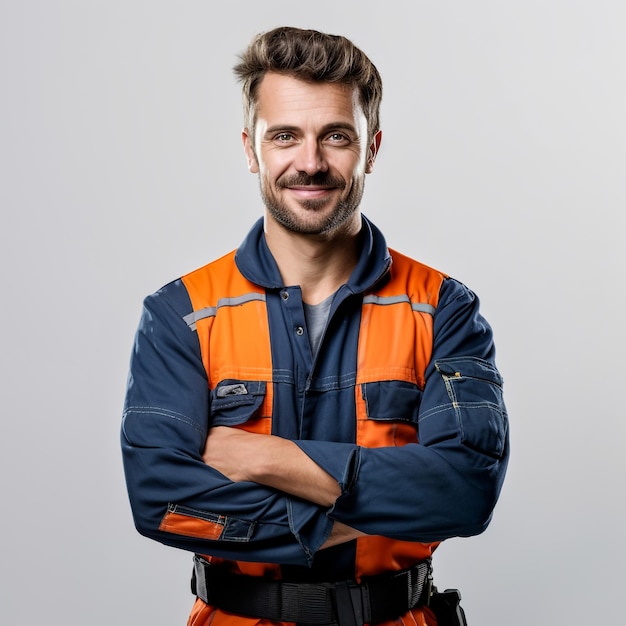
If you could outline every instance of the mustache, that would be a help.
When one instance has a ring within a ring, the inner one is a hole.
[[[283,189],[288,187],[303,186],[333,187],[342,189],[346,187],[346,181],[342,178],[334,177],[324,172],[320,172],[310,176],[302,172],[296,175],[280,177],[276,182],[276,187]]]

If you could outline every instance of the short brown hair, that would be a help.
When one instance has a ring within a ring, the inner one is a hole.
[[[239,57],[239,62],[232,68],[242,85],[245,125],[252,134],[256,120],[256,100],[258,86],[266,73],[271,72],[286,74],[305,81],[342,83],[355,86],[358,90],[359,100],[367,120],[370,142],[380,127],[380,105],[382,97],[382,82],[379,72],[367,56],[349,40],[345,37],[291,27],[280,27],[256,36],[245,51]]]

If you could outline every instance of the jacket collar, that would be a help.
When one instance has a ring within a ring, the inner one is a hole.
[[[239,270],[245,278],[262,287],[269,289],[281,289],[284,285],[276,263],[266,243],[263,226],[263,218],[259,218],[235,253],[235,261]],[[363,215],[362,220],[360,256],[356,266],[346,286],[353,293],[361,293],[373,287],[387,272],[391,263],[391,257],[382,232]]]

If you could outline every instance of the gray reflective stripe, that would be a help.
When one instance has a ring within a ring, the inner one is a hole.
[[[436,311],[435,307],[429,304],[425,303],[413,303],[411,304],[413,311],[425,313],[434,316]]]
[[[252,301],[265,301],[266,297],[265,294],[259,293],[250,293],[240,296],[229,298],[223,298],[219,300],[216,307],[207,307],[191,313],[183,317],[183,319],[192,330],[195,330],[197,321],[210,317],[214,317],[217,313],[218,309],[222,307],[235,306],[239,306]]]
[[[426,303],[412,303],[408,295],[388,296],[387,297],[372,295],[364,296],[363,304],[372,304],[385,306],[403,303],[410,304],[413,311],[425,313],[434,316],[436,310],[434,306]]]
[[[193,311],[193,312],[183,317],[183,319],[192,330],[196,330],[196,322],[202,319],[215,316],[217,311],[217,307],[207,307],[197,311]]]

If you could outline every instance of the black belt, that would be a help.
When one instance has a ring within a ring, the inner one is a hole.
[[[192,592],[209,605],[237,615],[320,626],[358,626],[396,619],[412,608],[429,601],[431,582],[431,561],[427,560],[409,569],[373,577],[364,578],[360,585],[353,581],[330,583],[295,583],[230,573],[217,566],[213,566],[202,557],[195,555],[192,582]]]

